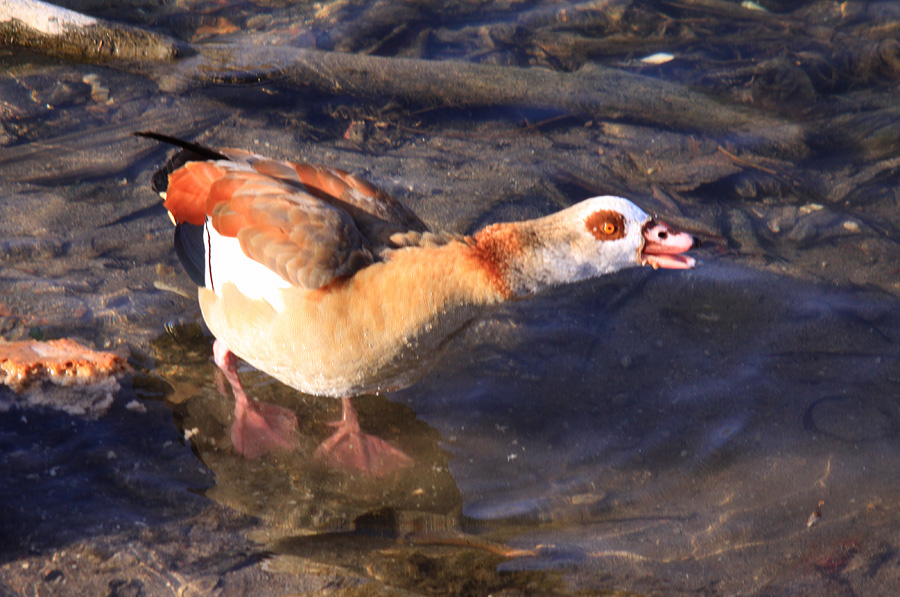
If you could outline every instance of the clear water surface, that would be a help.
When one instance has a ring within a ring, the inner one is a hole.
[[[71,0],[70,7],[176,39],[194,52],[171,63],[88,64],[8,45],[0,48],[0,331],[5,339],[69,337],[127,354],[136,372],[108,411],[83,418],[19,403],[0,413],[2,592],[33,594],[167,592],[275,594],[341,588],[349,594],[593,594],[609,590],[641,594],[892,595],[900,592],[900,283],[899,103],[900,10],[890,2],[762,2],[754,8],[726,1],[393,3],[343,0],[329,3],[187,1],[170,4]],[[534,217],[595,194],[622,194],[703,238],[699,267],[689,272],[632,270],[506,306],[468,328],[419,382],[405,390],[356,400],[364,428],[385,436],[415,458],[412,468],[378,481],[324,469],[311,455],[341,411],[337,401],[302,395],[246,367],[241,371],[253,397],[297,412],[299,450],[248,461],[230,451],[231,398],[218,392],[210,346],[190,284],[171,247],[171,226],[149,181],[170,150],[130,135],[152,129],[215,146],[242,147],[281,158],[332,164],[365,175],[437,227],[467,233],[491,221]],[[629,75],[613,108],[574,109],[552,88],[538,90],[547,101],[422,98],[397,79],[391,92],[332,92],[298,75],[294,53],[312,51],[403,61],[453,61],[503,69],[534,68],[584,80],[612,70]],[[696,108],[669,109],[686,92]],[[660,93],[639,95],[632,83]]]

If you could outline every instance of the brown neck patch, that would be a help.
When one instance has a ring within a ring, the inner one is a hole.
[[[475,234],[472,254],[477,260],[480,267],[486,272],[494,287],[506,298],[510,298],[513,294],[510,286],[510,282],[507,278],[509,265],[520,257],[524,249],[522,239],[514,226],[502,223],[488,226]]]
[[[610,241],[623,238],[626,234],[625,219],[621,213],[611,210],[600,210],[590,214],[585,220],[585,226],[590,233],[596,238],[601,241]]]

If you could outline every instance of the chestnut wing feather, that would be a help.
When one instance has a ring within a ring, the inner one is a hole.
[[[397,232],[428,232],[428,226],[403,204],[362,178],[341,169],[275,160],[228,149],[228,156],[247,164],[255,171],[301,189],[329,204],[348,213],[364,236],[376,247],[389,244],[388,237]]]
[[[294,285],[310,289],[320,288],[337,278],[350,275],[375,261],[367,242],[348,214],[295,187],[258,173],[233,169],[211,185],[205,209],[213,226],[222,236],[237,237],[246,256],[264,265]]]

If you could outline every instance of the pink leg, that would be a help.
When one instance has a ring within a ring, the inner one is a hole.
[[[332,467],[347,471],[355,471],[371,476],[383,476],[411,465],[414,461],[409,456],[383,439],[363,432],[360,427],[357,414],[350,398],[343,398],[342,403],[342,420],[329,424],[337,429],[335,433],[326,439],[317,449],[315,454]]]
[[[287,409],[265,403],[250,400],[245,392],[237,371],[237,358],[223,341],[216,339],[213,348],[214,360],[231,386],[235,400],[234,422],[231,427],[231,436],[232,444],[236,452],[249,459],[256,458],[277,450],[291,450],[297,448],[297,439],[294,433],[297,427],[297,419],[293,412]]]

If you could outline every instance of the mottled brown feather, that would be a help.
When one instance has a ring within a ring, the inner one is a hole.
[[[297,173],[290,163],[269,159],[258,159],[251,164],[254,170],[258,173],[285,181],[296,182],[301,182],[297,175]]]
[[[229,176],[249,179],[245,185],[235,188],[232,199],[227,205],[230,213],[223,214],[222,225],[213,217],[213,225],[221,233],[237,236],[245,254],[269,268],[294,285],[306,288],[318,288],[338,276],[347,275],[374,261],[366,243],[348,215],[298,189],[270,179],[258,180],[255,173],[233,172]],[[240,223],[236,230],[230,226]]]
[[[380,236],[383,229],[390,228],[392,233],[402,230],[425,232],[430,229],[410,210],[391,196],[363,179],[340,169],[316,167],[306,164],[292,164],[300,181],[310,193],[333,205],[347,210],[367,237]]]

